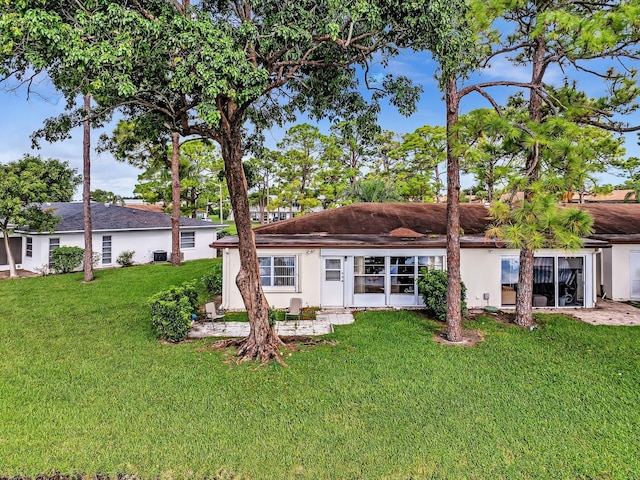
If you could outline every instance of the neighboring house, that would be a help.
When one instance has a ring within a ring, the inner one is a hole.
[[[279,308],[287,307],[290,297],[301,297],[305,306],[368,308],[372,307],[395,308],[421,306],[423,302],[417,290],[417,278],[421,267],[446,269],[446,204],[384,204],[367,203],[351,205],[254,228],[264,290],[270,305]],[[558,249],[542,249],[535,254],[533,306],[592,308],[601,294],[619,300],[640,298],[640,204],[619,204],[615,205],[580,205],[594,214],[595,232],[578,251],[569,252]],[[461,204],[461,276],[467,288],[468,307],[496,306],[514,308],[518,274],[519,250],[505,248],[500,242],[485,240],[484,233],[489,222],[486,206],[478,204]],[[222,238],[213,245],[223,249],[223,308],[232,310],[245,308],[234,281],[240,266],[236,236]]]
[[[96,267],[102,268],[119,266],[116,261],[122,251],[134,251],[133,263],[144,263],[170,260],[171,242],[171,220],[168,214],[134,209],[103,203],[91,203],[93,239],[93,251],[100,256]],[[16,246],[14,253],[18,268],[33,272],[40,272],[49,265],[51,252],[58,246],[76,246],[84,248],[84,235],[83,206],[81,202],[43,204],[42,209],[51,209],[60,219],[53,233],[43,232],[16,231],[11,240]],[[209,244],[216,239],[216,230],[225,226],[190,218],[180,217],[181,254],[182,260],[190,260],[215,257],[215,250],[210,249]],[[9,270],[3,245],[0,249],[0,270]]]

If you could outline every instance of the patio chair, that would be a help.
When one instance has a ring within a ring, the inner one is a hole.
[[[302,299],[295,297],[290,299],[290,303],[289,307],[285,310],[285,321],[290,316],[295,317],[299,320],[301,319],[302,307]]]
[[[216,310],[215,303],[213,302],[209,302],[205,304],[205,319],[207,320],[214,321],[224,317],[224,314],[220,313]]]

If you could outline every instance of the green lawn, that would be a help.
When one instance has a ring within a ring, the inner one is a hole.
[[[224,478],[284,479],[557,478],[639,478],[640,469],[640,327],[595,327],[559,316],[544,316],[544,327],[530,332],[480,317],[466,326],[485,332],[486,341],[475,348],[448,347],[432,342],[433,333],[441,326],[414,312],[371,312],[359,314],[354,325],[338,327],[330,338],[338,342],[287,355],[288,369],[275,364],[257,368],[256,364],[228,365],[223,354],[201,349],[211,341],[166,346],[154,340],[146,304],[147,297],[169,285],[201,277],[212,261],[198,261],[176,268],[162,264],[98,272],[96,282],[83,285],[81,274],[0,281],[0,477],[44,473],[135,473],[140,478],[213,478],[219,471]]]

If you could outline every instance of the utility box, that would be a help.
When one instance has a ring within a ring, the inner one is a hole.
[[[159,250],[153,252],[153,261],[156,262],[167,262],[168,254],[167,256],[167,251]]]

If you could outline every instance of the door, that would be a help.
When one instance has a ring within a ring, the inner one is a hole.
[[[322,289],[322,307],[344,307],[344,270],[343,272],[344,263],[342,257],[323,257],[323,274]]]
[[[631,251],[630,254],[630,274],[631,272],[630,298],[635,300],[640,299],[640,251]]]

